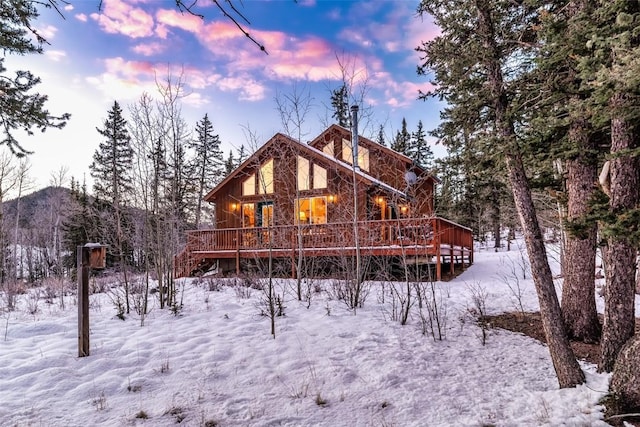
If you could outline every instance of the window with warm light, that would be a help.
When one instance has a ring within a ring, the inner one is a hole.
[[[369,150],[365,147],[358,145],[358,165],[362,170],[369,171]],[[342,143],[342,159],[349,164],[353,164],[353,159],[352,142],[343,138]]]
[[[298,223],[303,224],[327,224],[327,206],[326,197],[322,197],[302,198],[298,199],[296,206],[295,218]]]
[[[259,175],[259,185],[258,190],[259,194],[270,194],[274,192],[274,180],[273,159],[269,159],[268,161],[261,165]]]
[[[269,227],[273,225],[273,203],[266,203],[268,204],[263,204],[261,208],[261,224],[259,224],[259,226],[264,227]]]
[[[243,181],[242,186],[242,195],[247,196],[251,195],[255,195],[255,191],[256,179],[255,174],[251,174],[247,179]]]
[[[344,139],[343,138],[342,143],[342,159],[346,162],[350,164],[354,163],[353,162],[353,158],[352,145],[351,141]]]
[[[358,164],[361,169],[367,171],[369,171],[369,151],[366,147],[360,146],[358,148]]]
[[[310,164],[309,160],[303,157],[299,156],[297,158],[297,180],[298,190],[310,190],[310,177],[309,173],[310,169]]]
[[[241,205],[242,213],[242,226],[245,228],[252,228],[256,226],[255,219],[256,219],[255,214],[255,203],[245,203]]]
[[[322,151],[326,154],[332,157],[334,157],[334,143],[335,142],[331,141],[326,145],[324,146]]]
[[[324,168],[314,163],[313,168],[313,189],[320,189],[327,188],[327,170]]]

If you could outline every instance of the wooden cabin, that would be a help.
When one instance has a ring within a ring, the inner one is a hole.
[[[361,136],[356,140],[357,166],[353,166],[354,150],[350,130],[334,124],[306,145],[280,133],[275,135],[205,196],[205,200],[215,204],[215,229],[188,231],[185,249],[175,258],[175,277],[193,276],[214,268],[221,273],[240,273],[247,266],[268,258],[286,266],[295,277],[299,258],[317,259],[320,264],[334,257],[354,257],[357,250],[366,257],[388,261],[387,266],[397,262],[432,264],[435,268],[435,276],[440,281],[443,264],[448,264],[452,273],[456,264],[467,265],[473,261],[473,237],[470,229],[434,216],[434,189],[439,180],[409,158]]]

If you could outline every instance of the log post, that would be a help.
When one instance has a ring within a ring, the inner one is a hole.
[[[105,268],[106,260],[106,246],[95,243],[88,243],[83,246],[77,246],[77,270],[78,292],[78,357],[85,357],[90,355],[89,303],[89,273],[91,268],[100,269]]]
[[[83,246],[77,246],[77,270],[78,292],[78,357],[84,357],[89,356],[90,352],[89,315],[89,293],[88,286],[89,264],[89,250]]]

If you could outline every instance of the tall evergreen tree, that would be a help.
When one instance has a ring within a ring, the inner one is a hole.
[[[637,256],[637,250],[640,245],[640,170],[638,158],[640,154],[640,137],[638,122],[640,118],[640,31],[640,3],[625,0],[597,1],[593,15],[596,19],[587,45],[591,51],[579,62],[582,77],[594,87],[593,105],[595,113],[595,123],[610,127],[611,147],[608,157],[609,174],[608,205],[602,219],[602,234],[606,240],[604,255],[606,267],[605,306],[601,344],[600,371],[611,371],[622,346],[634,335],[635,317],[635,297],[634,293]]]
[[[348,90],[346,84],[344,84],[331,92],[331,105],[333,109],[332,117],[336,120],[337,124],[343,127],[348,128],[350,125],[350,113],[348,97]]]
[[[233,150],[229,150],[229,155],[225,161],[224,169],[225,175],[225,177],[235,170],[236,166],[236,161],[233,155]]]
[[[236,167],[242,164],[248,157],[244,144],[242,144],[238,150],[236,165]]]
[[[91,175],[94,180],[94,196],[108,202],[114,206],[121,206],[127,199],[132,189],[131,169],[133,156],[126,120],[119,104],[116,100],[108,113],[108,118],[104,120],[102,129],[96,128],[99,134],[105,139],[99,144],[99,148],[94,152],[93,161],[90,166]]]
[[[64,266],[70,269],[75,268],[77,263],[76,252],[78,247],[90,242],[99,240],[96,224],[95,214],[91,207],[90,199],[87,192],[86,181],[81,184],[72,179],[71,184],[71,205],[69,208],[70,213],[64,221],[62,225],[64,252],[68,254],[64,260]]]
[[[45,106],[48,96],[32,91],[40,82],[40,78],[25,70],[16,71],[14,77],[9,74],[4,64],[6,57],[2,56],[0,60],[0,124],[3,134],[0,144],[5,144],[15,155],[22,156],[28,153],[16,138],[15,131],[24,131],[29,135],[33,134],[33,128],[43,131],[49,128],[62,128],[71,116],[65,113],[59,116],[51,115]],[[39,54],[43,52],[42,45],[47,42],[36,29],[34,22],[39,15],[36,6],[45,7],[57,7],[57,3],[53,1],[49,3],[31,0],[0,1],[0,48],[4,54],[12,55]]]
[[[409,146],[407,150],[407,155],[411,158],[418,164],[426,169],[430,169],[433,167],[434,155],[426,139],[427,135],[421,120],[419,120],[416,131],[412,133]]]
[[[195,151],[194,161],[195,175],[197,182],[197,188],[195,222],[195,227],[199,229],[202,213],[202,200],[206,190],[216,185],[222,180],[224,173],[224,163],[222,151],[220,149],[220,140],[218,135],[214,133],[213,125],[206,114],[196,125],[196,129],[197,139],[190,143],[190,147]]]
[[[126,207],[133,190],[133,182],[131,173],[133,160],[133,152],[125,118],[117,101],[115,101],[104,122],[102,129],[97,128],[98,133],[104,138],[95,152],[90,167],[91,175],[94,180],[94,193],[97,199],[97,204],[100,210],[106,209],[108,214],[104,218],[103,232],[112,234],[107,236],[108,242],[114,247],[124,279],[126,304],[126,310],[129,314],[129,286],[126,266],[132,249],[127,237],[133,235],[125,229],[127,222],[126,213]]]
[[[518,109],[513,104],[513,94],[523,91],[517,86],[521,75],[529,70],[531,53],[525,48],[531,44],[523,43],[536,19],[536,10],[527,4],[501,0],[495,1],[477,0],[471,4],[454,0],[425,1],[420,2],[419,14],[429,13],[441,31],[440,35],[419,47],[424,63],[418,67],[419,74],[434,72],[437,85],[430,95],[439,96],[453,107],[450,117],[462,119],[453,128],[463,129],[472,124],[472,132],[486,132],[489,141],[494,141],[493,149],[503,155],[509,180],[523,231],[539,301],[543,326],[560,387],[571,387],[584,382],[584,375],[572,351],[566,334],[540,227],[524,166],[516,131]],[[481,119],[470,124],[469,117]]]
[[[589,27],[593,11],[592,2],[587,0],[549,1],[548,13],[543,15],[540,35],[543,39],[533,75],[533,85],[539,87],[540,92],[551,94],[541,100],[534,109],[534,126],[542,130],[545,135],[534,149],[546,156],[553,156],[556,163],[556,173],[562,177],[564,185],[564,193],[559,202],[563,205],[564,250],[562,264],[564,280],[562,290],[562,313],[568,335],[573,339],[596,343],[600,336],[600,328],[595,301],[595,268],[597,225],[595,221],[588,219],[591,209],[589,203],[594,197],[598,163],[598,146],[597,135],[591,123],[591,110],[586,104],[592,91],[580,77],[577,69],[579,60],[586,53]]]
[[[392,143],[390,148],[397,152],[402,154],[409,155],[408,151],[410,147],[411,135],[407,129],[407,124],[405,118],[403,118],[402,123],[401,130],[398,131]]]
[[[385,134],[383,125],[380,125],[379,128],[377,137],[376,142],[381,145],[384,146],[386,146]]]

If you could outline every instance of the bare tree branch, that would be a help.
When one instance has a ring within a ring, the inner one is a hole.
[[[219,0],[212,0],[225,17],[235,24],[238,29],[249,39],[258,46],[260,50],[267,54],[266,48],[251,35],[239,21],[240,20],[244,21],[247,25],[250,25],[250,21],[236,8],[232,0],[224,0],[224,2],[228,4],[229,12]],[[187,5],[183,0],[176,0],[176,5],[181,12],[186,12],[194,16],[204,19],[204,15],[197,13],[193,9],[197,4],[199,0],[193,0],[191,4]]]

